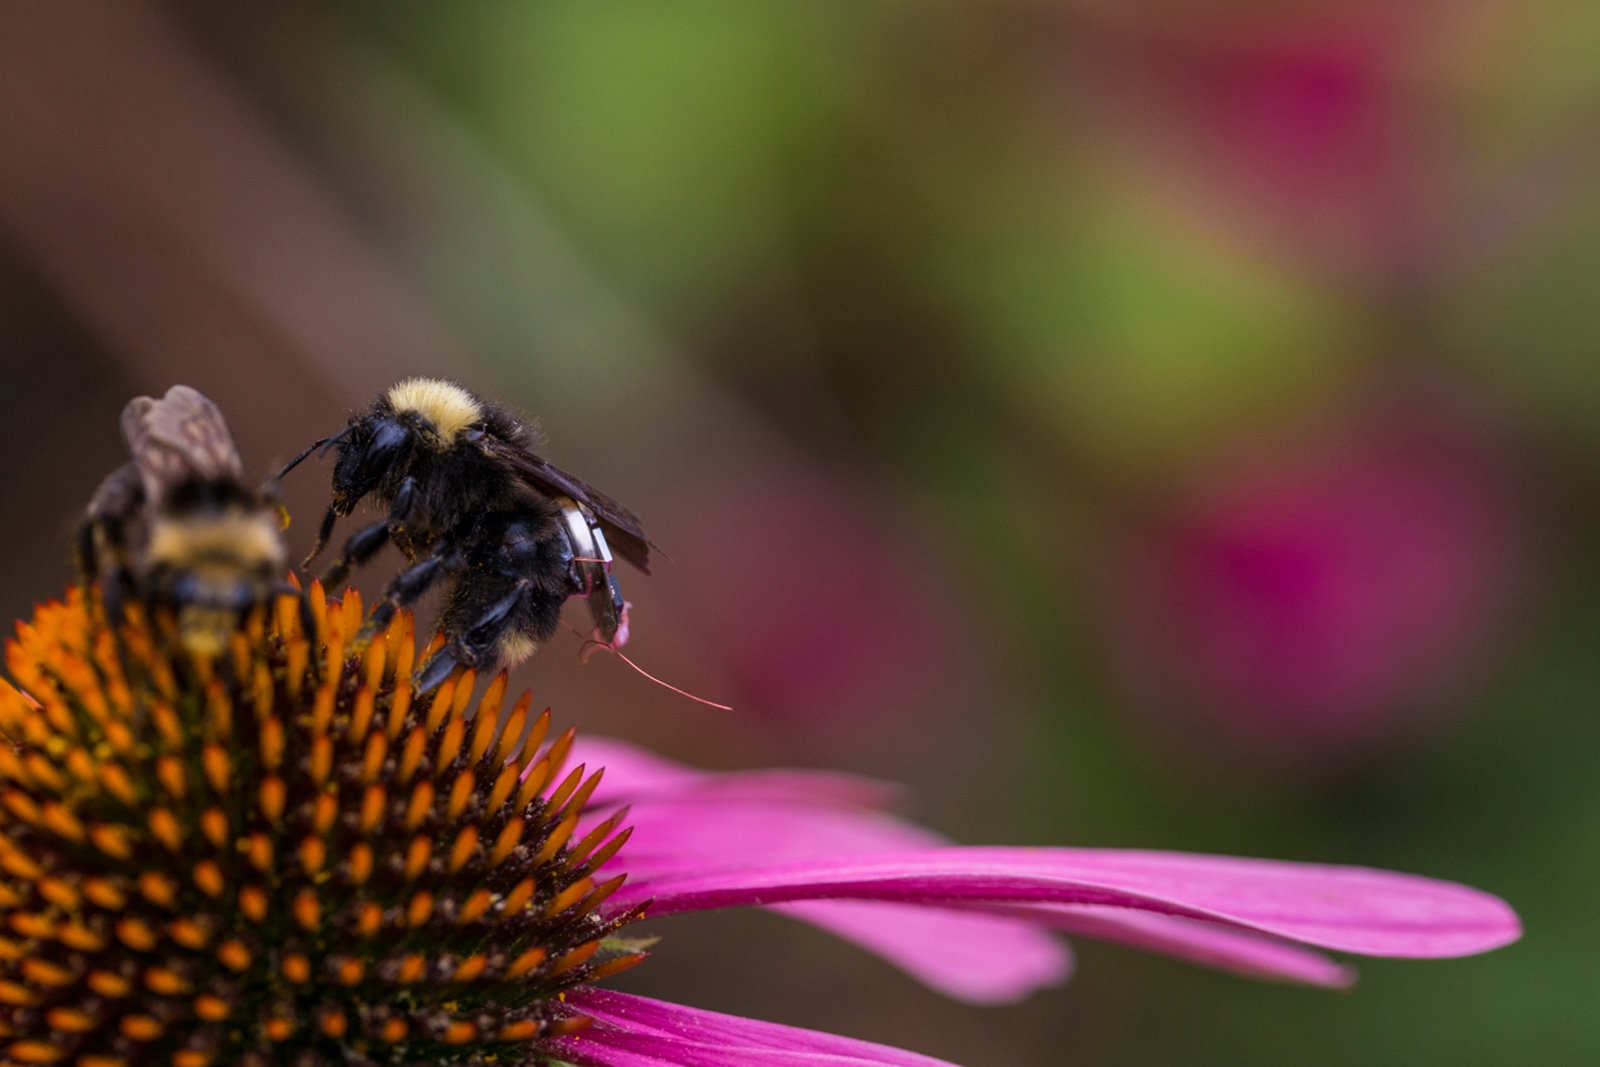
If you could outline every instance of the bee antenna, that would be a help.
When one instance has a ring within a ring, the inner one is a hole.
[[[273,477],[272,481],[276,482],[280,480],[316,450],[329,442],[333,438],[323,438],[311,444],[289,462]]]
[[[347,426],[337,434],[315,441],[282,468],[274,477],[274,481],[281,479],[313,453],[321,449],[325,452],[330,447],[342,440],[350,433],[351,427]]]
[[[579,651],[580,664],[585,664],[596,650],[605,650],[615,655],[636,672],[651,682],[668,690],[695,702],[721,710],[730,712],[734,710],[732,706],[721,704],[688,692],[652,675],[639,666],[617,648],[585,635],[574,627],[564,623],[572,632],[585,639]]]

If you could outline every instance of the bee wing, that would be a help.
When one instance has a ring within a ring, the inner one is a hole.
[[[167,487],[189,478],[236,482],[244,477],[243,463],[220,411],[206,396],[187,386],[173,386],[161,400],[138,396],[127,405],[122,415],[122,429],[129,451],[144,483],[147,499],[159,501]]]
[[[556,467],[535,454],[485,437],[485,443],[492,453],[507,462],[531,488],[546,496],[566,496],[587,507],[601,524],[612,552],[646,574],[650,574],[649,551],[656,547],[643,532],[641,520],[629,510],[601,491]]]

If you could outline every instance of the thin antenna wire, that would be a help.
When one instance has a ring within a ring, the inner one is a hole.
[[[703,698],[672,685],[644,670],[618,649],[586,635],[569,623],[563,621],[563,625],[585,641],[579,651],[580,664],[586,664],[589,658],[596,650],[603,649],[615,655],[639,674],[655,684],[686,698],[701,704],[725,711],[734,711],[732,706],[722,704]]]

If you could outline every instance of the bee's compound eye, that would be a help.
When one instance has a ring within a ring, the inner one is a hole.
[[[384,422],[378,426],[363,454],[363,467],[368,469],[389,464],[391,457],[403,447],[409,434],[407,428],[396,422]]]
[[[410,431],[396,421],[378,423],[371,436],[359,449],[350,453],[336,467],[334,485],[336,492],[344,491],[358,498],[373,490],[387,472],[401,462]]]

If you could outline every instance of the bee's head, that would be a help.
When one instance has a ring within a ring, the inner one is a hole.
[[[390,471],[401,468],[421,442],[421,433],[404,416],[379,407],[355,420],[331,442],[337,450],[331,481],[334,511],[342,515],[349,514],[357,501],[378,488]]]
[[[485,411],[471,393],[447,381],[427,378],[413,378],[402,381],[380,396],[369,412],[353,420],[346,430],[330,442],[339,451],[332,477],[335,511],[348,515],[357,500],[382,489],[387,478],[428,454],[446,452],[462,441],[471,426],[482,421]]]

